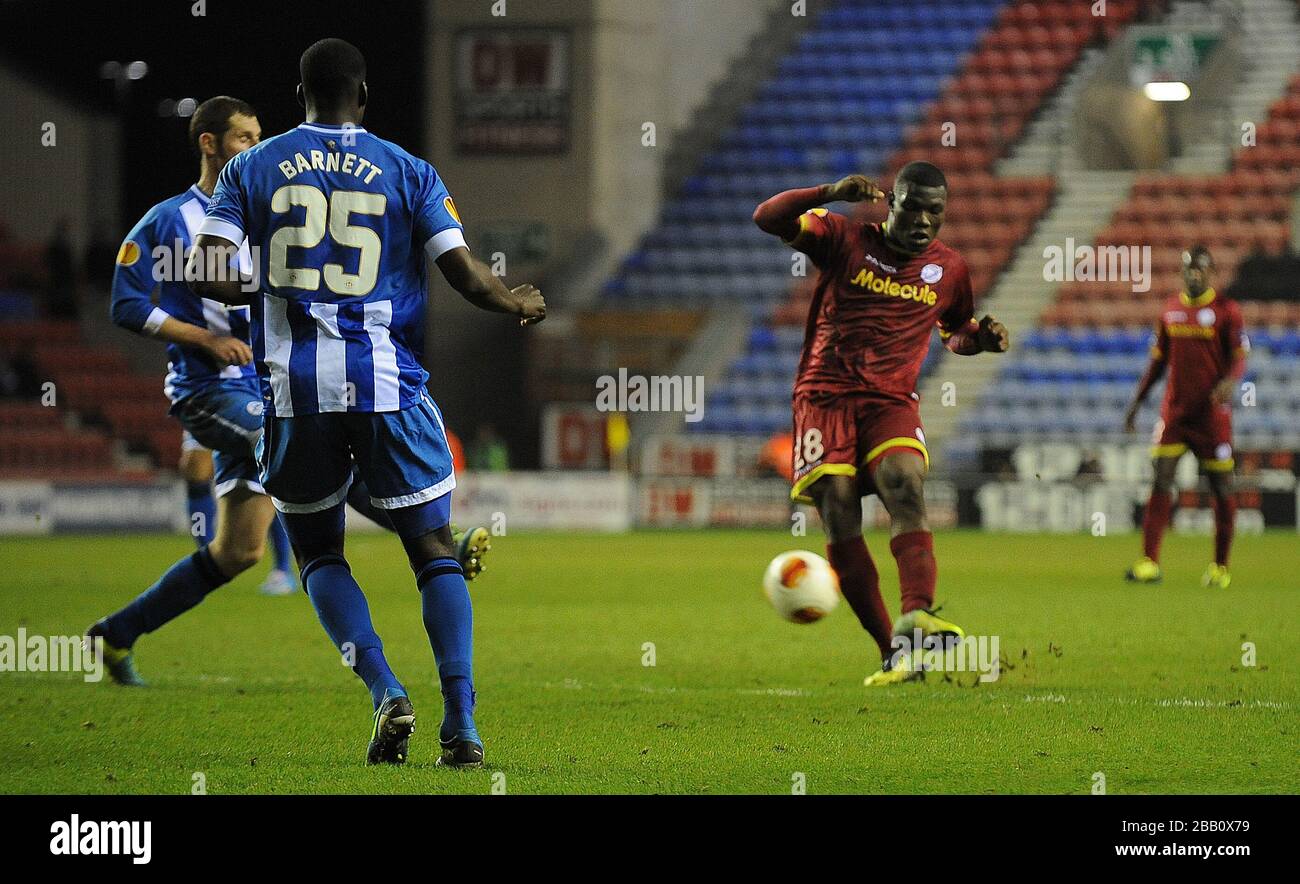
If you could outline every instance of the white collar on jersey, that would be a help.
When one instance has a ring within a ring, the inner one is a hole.
[[[201,201],[205,206],[209,204],[210,200],[209,195],[202,191],[196,182],[196,184],[190,186],[189,192]]]
[[[365,133],[367,131],[362,127],[350,124],[338,125],[311,123],[304,122],[296,128],[329,134],[337,134],[345,132]]]

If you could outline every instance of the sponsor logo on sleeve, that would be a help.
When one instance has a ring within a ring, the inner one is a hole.
[[[128,240],[123,242],[117,255],[116,262],[119,266],[129,267],[135,264],[141,256],[141,250],[138,244],[132,240]]]

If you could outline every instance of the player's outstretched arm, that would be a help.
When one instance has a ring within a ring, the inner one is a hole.
[[[529,284],[508,288],[502,280],[493,274],[488,266],[472,256],[467,248],[460,247],[444,252],[435,261],[447,282],[468,301],[483,310],[519,316],[521,326],[541,322],[546,317],[546,305],[539,290]]]
[[[237,268],[238,246],[221,237],[201,233],[197,236],[187,259],[186,280],[191,290],[198,296],[230,305],[246,305],[250,303],[253,287],[246,284],[246,280],[242,279]]]
[[[859,202],[863,201],[874,202],[884,198],[885,194],[872,180],[862,175],[851,175],[835,183],[786,191],[772,197],[757,207],[753,215],[753,222],[765,232],[779,237],[786,242],[793,241],[800,231],[799,217],[811,209],[836,201]]]

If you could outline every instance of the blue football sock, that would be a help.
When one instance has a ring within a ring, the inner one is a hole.
[[[274,568],[293,574],[293,557],[289,537],[279,513],[277,513],[268,530],[268,536],[271,542],[274,560]]]
[[[125,607],[104,620],[106,642],[118,648],[130,648],[140,635],[153,631],[200,603],[207,594],[228,582],[229,578],[221,572],[208,549],[204,547],[173,565],[156,583]]]
[[[189,482],[186,489],[190,531],[200,549],[205,546],[216,536],[216,505],[212,495],[210,482]]]
[[[473,725],[474,695],[472,677],[472,608],[461,565],[453,558],[437,558],[423,566],[417,574],[417,583],[421,591],[423,621],[436,659],[445,705],[442,737],[447,739],[456,731]]]
[[[348,654],[354,662],[353,671],[364,681],[376,708],[388,697],[405,696],[406,692],[390,668],[383,654],[381,640],[374,630],[366,598],[353,577],[346,561],[338,555],[323,555],[307,563],[302,570],[302,581],[320,620],[330,638],[342,653]]]

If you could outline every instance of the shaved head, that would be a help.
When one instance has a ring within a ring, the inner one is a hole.
[[[904,166],[897,174],[895,180],[895,190],[899,189],[899,185],[906,183],[923,187],[946,188],[947,184],[946,178],[941,170],[933,164],[925,161],[913,161]]]
[[[300,61],[300,75],[303,89],[310,103],[327,107],[333,107],[343,103],[355,100],[366,77],[366,66],[363,54],[352,44],[337,38],[327,38],[312,44],[302,55]]]

